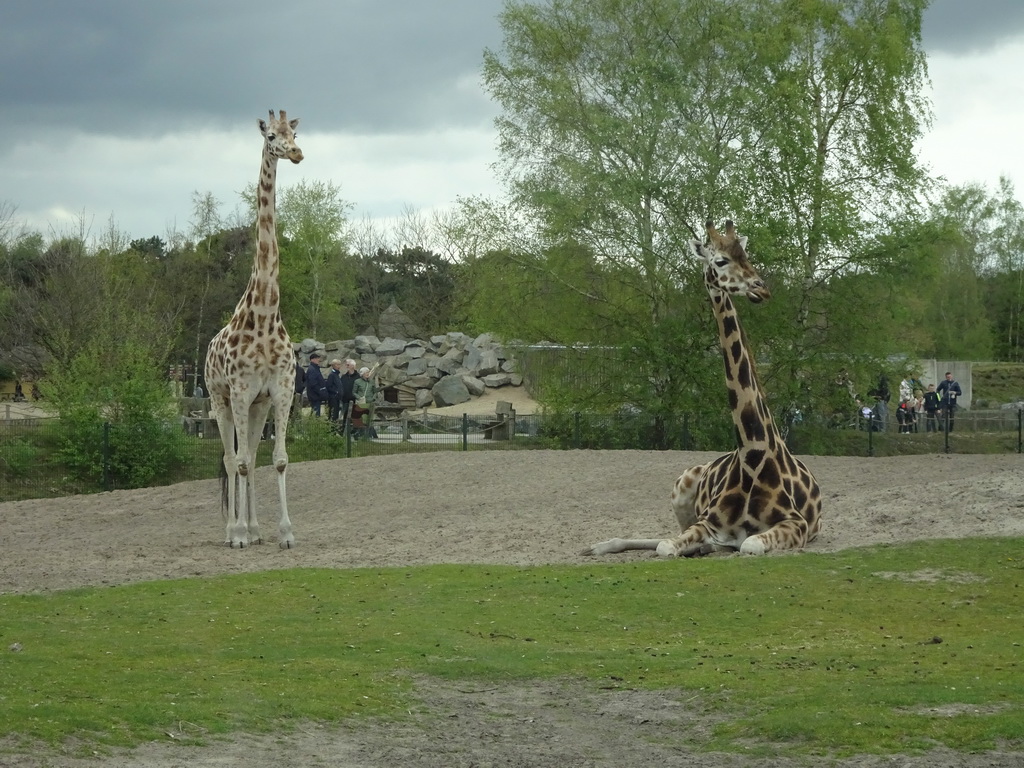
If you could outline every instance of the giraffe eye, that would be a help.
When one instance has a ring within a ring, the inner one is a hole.
[[[728,263],[728,260],[724,258],[719,258],[714,261],[716,267],[721,268],[725,267]]]
[[[267,140],[270,141],[274,141],[276,137],[277,136],[273,133],[268,133],[267,136]]]

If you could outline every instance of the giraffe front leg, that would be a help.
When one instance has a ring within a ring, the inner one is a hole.
[[[273,463],[277,471],[280,507],[281,511],[278,528],[279,532],[279,548],[288,549],[295,547],[295,541],[289,516],[287,504],[286,477],[288,462],[286,439],[289,420],[291,394],[290,387],[283,398],[278,398],[274,408],[275,428],[275,440],[273,454]]]
[[[740,554],[762,555],[773,550],[790,549],[801,549],[806,544],[808,527],[806,521],[801,518],[794,518],[782,521],[766,531],[756,534],[745,539],[740,546]]]
[[[234,524],[229,527],[230,547],[240,549],[245,548],[250,542],[250,517],[253,513],[252,501],[253,493],[251,482],[250,471],[253,465],[249,442],[249,432],[248,405],[241,405],[232,401],[232,414],[235,425],[234,435],[235,459],[235,466],[238,479],[238,485],[236,497],[237,501],[234,511]]]
[[[229,543],[230,548],[244,549],[249,543],[248,512],[251,487],[248,481],[248,468],[247,464],[237,463],[237,487],[233,521],[228,525]]]
[[[656,549],[658,556],[663,557],[682,557],[706,554],[715,549],[711,532],[702,520],[685,530],[680,536],[660,541]]]

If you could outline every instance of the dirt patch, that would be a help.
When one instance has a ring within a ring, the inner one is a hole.
[[[300,463],[288,468],[289,505],[298,547],[284,552],[276,546],[276,484],[270,467],[256,472],[265,545],[237,551],[224,547],[216,481],[76,497],[0,504],[0,592],[39,592],[77,587],[299,567],[343,568],[448,563],[546,564],[595,562],[579,554],[584,547],[610,537],[652,537],[675,533],[667,499],[674,479],[684,469],[716,455],[703,453],[620,451],[525,451],[442,453]],[[162,768],[245,764],[248,768],[426,766],[582,766],[630,768],[652,764],[714,768],[776,768],[834,766],[845,768],[1009,768],[1024,765],[1024,753],[958,754],[941,750],[922,757],[871,757],[802,761],[697,752],[701,730],[710,727],[697,703],[684,701],[674,692],[597,691],[569,681],[473,690],[420,679],[416,686],[423,705],[401,724],[357,721],[333,729],[312,725],[284,735],[244,736],[198,748],[168,742],[149,744],[127,753],[83,761],[57,755],[13,754],[0,748],[0,766],[85,766]],[[1024,535],[1024,456],[935,455],[878,459],[803,457],[824,490],[823,530],[807,551],[820,552],[920,539]],[[650,557],[646,552],[603,557],[608,562]]]

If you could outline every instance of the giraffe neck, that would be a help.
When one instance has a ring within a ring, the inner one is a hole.
[[[754,362],[750,354],[742,327],[729,294],[715,291],[710,293],[719,332],[730,404],[736,435],[737,447],[740,452],[755,450],[775,453],[785,449],[785,445],[774,423],[758,381]]]
[[[235,316],[244,315],[276,316],[279,312],[280,301],[279,286],[279,253],[276,232],[276,184],[277,158],[264,148],[257,190],[257,241],[253,267],[249,282],[236,308]]]

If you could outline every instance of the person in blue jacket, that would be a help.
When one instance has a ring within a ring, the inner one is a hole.
[[[944,381],[940,382],[936,391],[940,398],[940,403],[942,411],[941,422],[947,431],[952,431],[954,424],[954,417],[957,404],[957,398],[962,396],[961,386],[955,381],[951,372],[946,372]]]

